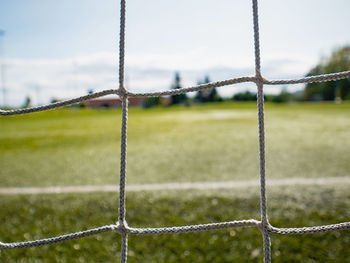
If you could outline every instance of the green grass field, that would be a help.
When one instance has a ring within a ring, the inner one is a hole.
[[[130,109],[128,132],[128,183],[176,182],[247,179],[258,178],[258,139],[256,109],[255,104],[232,104],[228,103],[186,108],[153,109],[149,110]],[[15,117],[0,118],[0,147],[1,186],[32,186],[114,184],[118,183],[120,142],[120,110],[100,111],[68,109]],[[266,105],[266,131],[267,175],[271,178],[347,176],[350,170],[349,154],[350,142],[350,104],[335,105],[331,104],[320,105]]]
[[[133,108],[129,110],[127,183],[135,184],[169,182],[214,181],[258,179],[258,140],[256,108],[254,104],[221,103],[199,106],[144,110]],[[121,114],[120,110],[95,111],[91,110],[65,109],[16,117],[0,117],[0,187],[117,184],[119,180],[120,124]],[[267,178],[317,177],[350,176],[350,103],[340,105],[326,104],[266,105],[266,134]],[[117,218],[117,195],[109,193],[89,194],[1,196],[0,223],[0,240],[7,242],[45,237],[113,223]],[[149,192],[127,193],[127,218],[130,226],[164,226],[205,223],[238,219],[259,218],[259,188],[254,187],[234,190]],[[188,234],[149,236],[130,236],[129,262],[262,262],[262,242],[260,233],[255,227]],[[273,188],[269,189],[269,216],[272,224],[283,227],[329,224],[350,220],[350,193],[348,185],[328,186],[297,186]],[[0,262],[118,262],[120,250],[119,234],[107,233],[80,240],[39,248],[1,251]],[[350,262],[350,231],[300,236],[272,236],[272,248],[273,262]]]

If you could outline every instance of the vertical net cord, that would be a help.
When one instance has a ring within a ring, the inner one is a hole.
[[[121,263],[127,263],[127,252],[128,242],[127,225],[125,217],[126,210],[125,207],[125,195],[126,173],[127,149],[127,129],[128,107],[128,102],[127,91],[124,85],[124,68],[125,46],[125,0],[121,0],[120,5],[120,28],[119,51],[119,95],[122,101],[122,116],[121,139],[121,147],[120,170],[120,178],[119,209],[119,217],[118,222],[121,235]]]
[[[120,175],[120,183],[119,206],[119,224],[121,232],[122,241],[121,248],[121,263],[127,262],[127,248],[128,242],[127,229],[127,225],[125,217],[125,194],[126,174],[127,140],[127,129],[128,107],[128,100],[126,94],[122,98],[122,122],[121,145],[121,152]]]
[[[268,229],[269,225],[267,214],[267,210],[265,173],[265,142],[264,119],[264,108],[263,85],[263,79],[261,74],[260,51],[259,31],[258,10],[258,5],[257,0],[252,0],[253,10],[254,32],[255,61],[255,71],[256,83],[258,91],[257,95],[258,113],[259,139],[259,148],[260,170],[260,190],[261,188],[260,197],[261,219],[261,229],[263,237],[264,257],[264,263],[271,263],[271,251],[270,247],[271,245],[269,233]]]

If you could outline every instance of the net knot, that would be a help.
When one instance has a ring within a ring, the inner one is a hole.
[[[121,99],[126,98],[128,95],[129,94],[125,87],[126,86],[123,86],[117,90],[117,93]]]
[[[255,82],[258,86],[262,86],[265,82],[267,80],[263,78],[260,72],[256,74],[255,78]]]
[[[129,232],[129,228],[127,223],[125,219],[124,221],[120,222],[119,220],[114,226],[113,229],[115,232],[119,232],[121,234],[127,234]]]
[[[258,228],[263,232],[269,233],[272,232],[273,226],[267,221],[268,222],[260,221],[259,221],[257,225]]]

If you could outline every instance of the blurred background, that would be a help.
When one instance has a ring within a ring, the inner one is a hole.
[[[24,1],[18,0],[1,0],[0,5],[0,18],[1,94],[0,105],[10,107],[26,106],[29,98],[31,105],[39,105],[48,103],[53,100],[67,99],[94,91],[116,88],[118,62],[119,2],[110,0],[99,2],[92,0],[63,1],[41,0]],[[222,0],[218,3],[210,0],[198,1],[163,1],[153,0],[147,1],[135,0],[127,3],[126,40],[126,87],[133,91],[152,91],[172,88],[177,71],[181,79],[181,86],[185,87],[202,83],[207,80],[214,81],[254,74],[253,39],[251,9],[250,1],[240,0],[234,1]],[[331,4],[327,0],[293,1],[268,0],[259,5],[260,17],[262,71],[264,76],[269,79],[302,77],[311,72],[316,73],[344,70],[344,66],[312,71],[319,63],[329,60],[332,53],[348,46],[350,42],[349,28],[347,22],[350,3],[345,0],[338,0]],[[231,98],[236,93],[255,90],[248,84],[241,84],[234,87],[223,87],[218,90],[218,95],[224,99]],[[279,94],[282,89],[291,93],[303,91],[304,85],[295,85],[288,87],[265,87],[266,94]],[[306,99],[325,100],[334,99],[330,97],[306,96]],[[349,48],[343,54],[347,60],[346,62],[349,69]]]

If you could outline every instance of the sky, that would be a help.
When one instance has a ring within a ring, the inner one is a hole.
[[[53,98],[66,99],[87,94],[89,90],[98,91],[118,87],[119,1],[113,0],[54,0],[0,0],[0,28],[6,32],[0,39],[1,64],[2,68],[1,87],[5,84],[6,93],[0,92],[0,105],[19,106],[24,104],[26,96],[30,96],[34,105],[46,104]],[[126,87],[132,91],[156,91],[170,88],[176,71],[180,72],[183,87],[195,85],[207,75],[214,81],[254,74],[254,55],[251,0],[131,0],[126,2]],[[263,76],[270,79],[302,77],[323,58],[329,56],[334,49],[350,44],[350,31],[348,15],[350,10],[350,0],[259,0],[259,7],[262,68]],[[248,89],[254,92],[255,88],[253,84],[241,84],[217,89],[221,95],[228,97],[237,92]],[[266,86],[264,90],[268,93],[278,93],[281,87]],[[286,87],[291,91],[301,89],[302,85]]]

